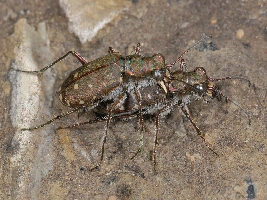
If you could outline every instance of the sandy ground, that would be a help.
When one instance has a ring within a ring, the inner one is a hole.
[[[205,0],[193,1],[183,1],[165,0],[160,2],[152,0],[146,2],[136,1],[100,1],[96,4],[91,1],[21,1],[11,0],[7,2],[0,2],[1,27],[0,31],[1,71],[0,89],[1,99],[0,103],[1,151],[0,156],[1,170],[0,199],[9,199],[152,199],[267,199],[266,155],[267,151],[266,85],[267,67],[267,4],[266,0],[248,1]],[[192,102],[190,109],[192,117],[219,156],[214,155],[199,138],[191,123],[182,116],[177,107],[167,118],[160,121],[159,142],[157,149],[157,174],[153,170],[153,164],[151,157],[155,128],[155,118],[149,117],[144,119],[144,143],[143,150],[134,160],[130,159],[139,144],[138,119],[132,119],[127,121],[117,120],[111,123],[105,148],[104,160],[98,170],[89,171],[101,157],[101,141],[104,131],[105,123],[98,123],[70,129],[57,129],[61,126],[66,126],[85,119],[94,119],[94,112],[73,114],[43,128],[33,131],[21,131],[20,128],[31,127],[45,122],[50,118],[68,110],[59,101],[56,92],[69,73],[81,65],[74,59],[69,57],[50,70],[39,76],[16,72],[10,69],[39,70],[71,50],[76,50],[89,61],[107,54],[108,47],[112,46],[124,55],[128,55],[136,43],[142,43],[142,54],[148,56],[158,52],[164,55],[167,63],[171,63],[192,44],[202,37],[203,33],[213,35],[213,46],[192,49],[184,58],[190,71],[199,66],[204,67],[210,77],[219,78],[230,76],[248,78],[252,83],[250,88],[245,80],[228,80],[217,84],[223,93],[243,107],[251,117],[251,125],[248,124],[248,118],[243,111],[233,104],[215,99],[208,104],[202,101]]]

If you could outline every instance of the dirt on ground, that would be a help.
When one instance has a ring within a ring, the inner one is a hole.
[[[106,199],[110,200],[139,199],[254,199],[262,200],[267,198],[267,115],[266,111],[267,59],[267,2],[263,0],[250,1],[246,0],[200,0],[126,1],[103,1],[81,0],[73,2],[69,0],[52,1],[9,0],[0,2],[1,27],[0,32],[1,69],[0,92],[1,96],[0,113],[3,117],[0,123],[1,150],[0,157],[0,199]],[[145,56],[161,53],[168,64],[173,62],[188,48],[204,36],[203,34],[211,35],[213,39],[206,39],[183,56],[189,72],[198,67],[204,67],[209,77],[216,78],[233,77],[214,82],[223,95],[219,102],[216,97],[208,103],[203,100],[191,102],[189,106],[190,115],[201,131],[210,147],[219,155],[214,154],[203,142],[190,122],[176,106],[166,118],[160,118],[156,159],[156,173],[153,166],[153,149],[156,125],[154,116],[144,116],[143,122],[144,128],[143,149],[135,158],[131,159],[138,148],[140,139],[139,118],[116,119],[111,122],[108,129],[103,161],[99,164],[101,153],[102,141],[106,125],[105,121],[71,128],[63,128],[79,122],[95,119],[96,115],[92,110],[73,113],[36,130],[24,131],[20,129],[37,126],[62,113],[67,113],[70,109],[60,103],[57,91],[70,72],[82,65],[70,55],[42,74],[31,74],[20,72],[13,69],[37,71],[55,61],[69,51],[75,50],[88,61],[107,55],[110,46],[124,56],[131,54],[137,43],[141,43],[141,54]],[[97,164],[99,167],[91,171]]]

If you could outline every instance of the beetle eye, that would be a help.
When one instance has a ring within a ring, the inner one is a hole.
[[[165,76],[165,71],[163,70],[154,70],[153,73],[153,78],[157,80],[158,81],[163,80],[163,79]]]
[[[198,84],[195,86],[198,90],[203,91],[204,89],[202,84]]]

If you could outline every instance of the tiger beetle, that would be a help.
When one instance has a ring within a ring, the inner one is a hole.
[[[156,147],[158,135],[159,117],[163,117],[169,113],[170,113],[174,106],[178,106],[183,114],[187,117],[194,127],[197,133],[211,151],[216,155],[218,155],[209,145],[206,141],[200,130],[191,118],[187,107],[190,102],[198,100],[202,98],[210,99],[215,97],[219,100],[223,97],[237,106],[248,116],[250,124],[250,118],[247,112],[238,104],[230,99],[217,89],[213,82],[231,79],[237,79],[246,80],[250,85],[250,82],[246,79],[238,77],[230,77],[215,79],[207,76],[205,68],[198,67],[191,71],[185,70],[186,66],[184,60],[181,60],[180,69],[171,73],[167,68],[168,74],[167,72],[164,78],[164,84],[168,91],[167,95],[161,85],[156,83],[148,77],[145,81],[152,84],[144,86],[143,81],[135,82],[129,78],[127,96],[125,99],[121,99],[119,103],[113,109],[113,113],[110,119],[107,118],[110,109],[114,102],[104,101],[102,102],[93,110],[105,117],[69,126],[69,127],[73,127],[102,121],[111,120],[111,118],[119,118],[125,119],[139,116],[140,130],[141,131],[143,120],[142,115],[146,114],[155,115],[156,117],[156,130],[153,151],[154,170],[156,165]],[[142,150],[143,138],[142,132],[140,132],[140,143],[139,148],[132,158],[133,158]],[[137,94],[129,90],[130,86],[130,83],[134,83]],[[104,151],[102,147],[102,156]]]
[[[156,167],[156,146],[158,142],[159,119],[166,116],[172,111],[174,106],[178,106],[183,115],[189,120],[195,129],[198,135],[209,149],[216,155],[218,155],[210,146],[198,127],[190,116],[188,106],[190,102],[202,99],[208,101],[216,97],[219,101],[223,96],[227,101],[231,102],[244,112],[247,116],[250,124],[251,120],[249,115],[240,105],[223,94],[214,84],[214,82],[232,79],[238,79],[247,81],[250,87],[250,81],[240,77],[232,77],[218,78],[216,79],[208,76],[205,69],[201,67],[197,67],[192,71],[184,71],[185,65],[184,59],[182,62],[181,67],[179,70],[172,72],[169,71],[164,78],[164,82],[165,86],[168,90],[168,94],[166,94],[163,88],[158,84],[147,86],[143,86],[141,81],[136,83],[136,87],[139,95],[128,93],[127,98],[118,103],[113,112],[112,118],[126,119],[130,118],[139,117],[140,141],[139,147],[135,154],[130,158],[132,159],[141,151],[143,143],[143,135],[141,131],[143,124],[143,115],[155,115],[155,125],[156,129],[154,138],[153,155],[154,170]],[[108,102],[101,102],[95,110],[95,112],[103,115],[104,117],[89,121],[76,124],[68,127],[69,128],[86,124],[90,124],[102,121],[111,120],[107,118],[112,103]],[[141,112],[139,111],[141,106]]]
[[[156,128],[153,152],[154,168],[156,165],[156,147],[158,135],[159,118],[166,115],[171,112],[172,108],[177,105],[185,116],[189,119],[199,135],[209,149],[217,155],[211,148],[190,116],[187,106],[191,101],[197,100],[203,97],[211,98],[216,97],[222,97],[238,106],[249,117],[248,113],[239,105],[220,92],[212,82],[230,79],[244,79],[239,77],[233,78],[229,77],[217,79],[208,77],[204,68],[199,67],[192,71],[188,71],[185,62],[182,58],[188,51],[210,36],[205,36],[184,52],[171,64],[166,64],[165,59],[162,54],[155,54],[151,57],[145,57],[140,55],[141,48],[139,42],[134,53],[123,58],[120,53],[109,47],[109,54],[90,62],[88,62],[75,51],[70,51],[46,67],[38,71],[27,71],[16,69],[16,71],[34,74],[41,74],[45,71],[64,59],[69,55],[73,55],[82,65],[82,66],[71,72],[68,77],[63,83],[58,92],[59,98],[63,105],[71,108],[70,111],[61,114],[38,126],[21,129],[24,130],[34,130],[45,126],[55,121],[73,113],[86,109],[91,110],[104,116],[90,121],[77,124],[68,127],[74,127],[80,125],[104,121],[106,122],[105,133],[103,137],[101,159],[103,161],[104,153],[104,147],[110,122],[112,118],[129,118],[139,116],[140,136],[140,144],[138,149],[133,158],[141,151],[143,137],[142,133],[143,119],[144,114],[156,115]],[[171,73],[171,68],[180,61],[180,69]]]

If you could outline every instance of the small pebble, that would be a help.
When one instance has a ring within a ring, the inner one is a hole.
[[[191,23],[187,22],[184,22],[181,26],[180,28],[185,28]]]
[[[117,200],[119,199],[115,196],[111,196],[107,199],[110,200]]]
[[[243,29],[239,29],[238,31],[237,29],[236,36],[239,40],[240,39],[244,36],[244,30]]]
[[[217,18],[216,17],[212,17],[211,20],[211,24],[216,24],[217,22]]]

